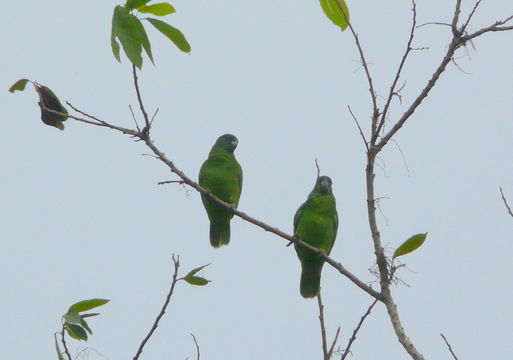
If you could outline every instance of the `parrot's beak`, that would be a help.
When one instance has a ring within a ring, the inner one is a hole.
[[[238,144],[238,140],[237,139],[233,139],[235,140],[231,141],[230,146],[230,150],[235,150]]]

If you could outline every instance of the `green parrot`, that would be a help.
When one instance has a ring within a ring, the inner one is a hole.
[[[309,195],[307,200],[299,207],[294,217],[294,236],[315,247],[323,250],[328,256],[333,246],[336,238],[338,227],[338,216],[336,208],[336,201],[332,191],[332,181],[327,175],[318,177],[314,188]],[[318,293],[320,286],[321,271],[324,264],[324,260],[310,250],[295,245],[295,249],[301,263],[302,271],[300,283],[300,293],[305,298],[315,297]]]
[[[219,137],[213,146],[206,161],[202,164],[199,174],[199,185],[204,188],[209,190],[220,199],[237,207],[241,193],[243,180],[242,170],[234,155],[234,151],[238,144],[238,140],[234,135],[226,134]],[[210,243],[215,248],[228,244],[230,240],[230,221],[234,213],[202,194],[202,201],[208,215],[210,222]]]

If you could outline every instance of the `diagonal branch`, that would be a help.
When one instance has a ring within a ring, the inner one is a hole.
[[[337,262],[328,256],[323,251],[308,244],[296,237],[290,235],[257,219],[252,217],[237,209],[231,204],[225,202],[216,197],[208,190],[203,188],[191,179],[182,171],[176,167],[172,161],[167,158],[165,154],[158,149],[147,134],[142,139],[158,158],[169,167],[170,171],[179,176],[183,182],[193,188],[200,193],[215,201],[224,207],[229,209],[237,216],[248,222],[274,234],[284,239],[304,247],[314,252],[341,273],[363,290],[376,299],[383,300],[382,295],[364,283],[358,278],[350,272],[341,264]]]
[[[355,29],[351,23],[349,18],[345,12],[343,7],[339,1],[335,0],[336,5],[342,13],[346,21],[355,41],[359,54],[361,62],[365,72],[369,88],[373,110],[372,125],[373,133],[376,128],[379,111],[377,103],[377,98],[376,93],[374,89],[373,81],[364,52],[357,33]]]
[[[375,144],[381,130],[385,123],[387,113],[393,97],[395,93],[395,89],[398,81],[400,77],[405,63],[412,49],[412,42],[413,42],[416,25],[416,5],[415,0],[412,0],[412,26],[410,32],[409,38],[407,44],[406,49],[400,63],[394,79],[392,84],[390,88],[389,94],[386,102],[376,131],[373,135],[372,143]]]
[[[369,307],[365,313],[361,318],[357,326],[354,330],[352,335],[348,342],[347,346],[343,352],[340,360],[344,360],[346,358],[350,351],[350,349],[353,343],[356,339],[356,337],[362,325],[365,320],[370,314],[373,308],[376,305],[377,301],[376,299]]]
[[[441,75],[443,73],[453,57],[455,52],[460,45],[460,38],[453,38],[447,49],[446,53],[440,64],[425,87],[397,122],[383,137],[376,145],[375,150],[377,154],[397,132],[411,116],[415,112],[417,108],[427,96],[437,82]]]
[[[452,347],[444,335],[444,334],[440,333],[442,334],[440,334],[448,348],[448,349],[452,356],[454,360],[458,360],[458,359],[452,348]]]
[[[513,20],[513,15],[510,16],[503,20],[498,21],[491,25],[487,27],[481,29],[469,35],[463,36],[462,39],[463,42],[466,42],[484,34],[490,32],[496,32],[513,30],[513,25],[507,26],[502,26]]]
[[[151,328],[147,334],[142,341],[133,359],[133,360],[137,360],[143,352],[144,347],[155,331],[157,329],[159,322],[164,315],[168,306],[176,284],[181,279],[177,279],[178,271],[180,265],[179,262],[179,256],[175,256],[173,253],[172,258],[174,265],[174,273],[172,279],[171,286],[166,298],[166,299],[160,312],[157,316]]]

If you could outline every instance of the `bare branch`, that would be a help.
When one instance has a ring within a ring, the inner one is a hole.
[[[173,162],[167,158],[165,154],[156,147],[149,135],[149,130],[145,132],[144,131],[138,132],[137,131],[116,126],[101,120],[100,122],[92,121],[44,108],[44,110],[61,115],[65,115],[73,119],[93,125],[117,130],[125,134],[129,134],[142,140],[152,151],[160,161],[167,165],[170,170],[181,178],[181,183],[190,186],[200,193],[210,198],[231,211],[237,216],[248,222],[253,224],[282,238],[306,248],[314,252],[332,266],[363,290],[376,299],[383,300],[381,294],[370,287],[349,271],[345,267],[328,256],[323,251],[312,246],[280,230],[254,218],[236,209],[233,205],[223,201],[216,197],[208,190],[201,187],[183,172],[175,166]]]
[[[357,326],[354,330],[352,335],[348,342],[347,346],[343,352],[340,360],[344,360],[346,358],[350,351],[350,349],[353,343],[356,339],[356,337],[362,325],[365,320],[370,314],[373,308],[376,304],[378,300],[374,300],[372,304],[370,305],[365,313],[361,318]]]
[[[174,273],[172,279],[171,286],[163,306],[160,312],[157,316],[151,328],[147,334],[142,341],[133,359],[133,360],[137,360],[143,351],[144,347],[155,331],[157,329],[159,322],[164,315],[168,306],[176,284],[180,279],[177,279],[179,266],[180,266],[179,261],[179,256],[175,256],[173,253],[172,258],[174,265]]]
[[[182,185],[186,183],[182,180],[169,180],[171,181],[166,181],[158,182],[157,185],[171,184],[174,183],[180,184]]]
[[[502,26],[509,22],[513,19],[513,15],[505,19],[500,21],[498,21],[492,25],[489,26],[481,29],[469,35],[463,36],[461,41],[466,42],[472,39],[482,35],[488,32],[496,32],[513,30],[513,25],[511,26]]]
[[[502,187],[499,187],[502,199],[504,203],[506,208],[507,208],[509,214],[513,217],[513,212],[508,203],[503,192],[503,191]]]
[[[317,296],[319,311],[319,316],[321,332],[322,343],[323,357],[324,360],[329,360],[329,355],[327,345],[327,341],[325,325],[324,318],[324,307],[322,301],[321,295],[321,291],[320,289],[317,295]]]
[[[459,17],[461,10],[461,0],[456,0],[455,12],[454,13],[451,26],[454,38],[455,37],[459,37],[460,35],[460,33],[458,29],[458,25]]]
[[[208,197],[219,204],[230,210],[237,216],[250,223],[251,223],[284,239],[299,245],[314,252],[332,266],[363,290],[373,297],[382,301],[382,295],[367,285],[337,262],[328,256],[323,251],[312,246],[301,240],[263,222],[252,217],[241,211],[236,209],[233,205],[223,201],[215,196],[208,190],[203,188],[191,179],[183,172],[175,166],[173,162],[167,158],[165,154],[158,149],[150,138],[147,133],[142,139],[146,144],[160,160],[168,166],[170,170],[181,178],[185,184],[193,188],[200,193]]]
[[[81,122],[100,127],[105,127],[122,132],[124,134],[132,135],[133,136],[138,137],[139,133],[137,131],[113,125],[97,118],[91,115],[85,113],[75,108],[71,103],[67,102],[65,103],[74,110],[83,114],[94,120],[89,120],[72,115],[63,113],[47,108],[43,104],[42,107],[45,111],[67,117],[75,120]]]
[[[462,27],[461,33],[462,32],[463,34],[466,30],[468,26],[468,25],[473,17],[476,11],[482,0],[478,0],[474,6],[467,19],[465,23]]]
[[[71,356],[68,349],[67,344],[65,340],[65,324],[63,323],[62,327],[62,331],[60,332],[61,336],[61,341],[63,345],[64,351],[68,359],[68,360],[72,360]]]
[[[328,358],[331,359],[332,354],[333,356],[334,349],[337,343],[338,338],[340,333],[340,325],[337,329],[335,336],[328,352]]]
[[[197,341],[195,335],[191,333],[190,335],[191,335],[194,341],[196,349],[197,356],[197,360],[200,360],[200,349]]]
[[[412,0],[412,24],[409,37],[407,44],[406,49],[400,63],[394,79],[390,88],[389,95],[385,104],[383,112],[382,112],[380,121],[375,133],[372,134],[371,143],[375,144],[380,132],[385,123],[386,116],[393,97],[396,93],[395,89],[400,77],[405,63],[408,56],[412,49],[412,42],[413,42],[416,25],[416,5],[415,0]]]
[[[415,111],[417,108],[427,96],[436,83],[440,76],[445,71],[446,67],[451,60],[460,44],[460,38],[453,38],[449,45],[445,56],[426,86],[421,92],[402,116],[392,128],[392,129],[388,131],[374,148],[376,153],[378,153],[404,124]]]
[[[454,360],[458,360],[458,359],[454,352],[453,351],[451,346],[446,338],[442,332],[441,334],[440,334],[447,346],[449,351],[450,351],[451,354],[454,359]]]
[[[369,87],[369,90],[373,109],[372,124],[373,133],[376,128],[377,124],[377,120],[379,113],[379,109],[377,103],[376,93],[374,89],[373,80],[369,70],[368,63],[365,56],[364,52],[357,33],[350,21],[341,4],[338,0],[336,2],[337,6],[342,13],[346,21],[355,41],[359,54],[361,62],[365,72]]]
[[[143,103],[139,87],[137,75],[136,70],[136,66],[132,64],[132,69],[134,84],[138,101],[140,106],[141,114],[142,112],[145,123],[145,126],[142,132],[144,133],[150,130],[151,124]]]
[[[317,178],[321,177],[320,176],[320,167],[318,161],[317,157],[316,159],[315,157],[315,162],[317,173]]]
[[[348,109],[358,128],[361,136],[364,142],[364,143],[368,153],[369,150],[369,144],[365,136],[359,123],[357,119],[352,111],[351,107],[348,104]]]

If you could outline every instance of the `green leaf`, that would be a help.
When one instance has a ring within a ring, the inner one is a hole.
[[[55,345],[56,351],[58,356],[58,360],[65,360],[65,359],[60,349],[57,338],[54,335]]]
[[[117,27],[116,10],[113,14],[112,24],[111,33],[111,46],[114,56],[117,60],[119,63],[120,61],[120,46],[116,39],[117,35],[118,36],[116,32]]]
[[[125,8],[128,10],[136,9],[143,6],[151,0],[127,0],[126,5],[125,3]]]
[[[111,44],[114,55],[118,60],[120,51],[116,52],[116,45],[112,45],[115,41],[118,37],[126,55],[133,64],[141,70],[142,64],[142,55],[143,39],[147,37],[143,27],[139,20],[133,15],[129,13],[127,9],[118,5],[115,7],[114,11],[112,27]],[[151,60],[151,50],[149,47],[149,40],[148,44],[144,44],[145,51],[149,54]]]
[[[58,97],[54,94],[52,90],[45,86],[40,85],[36,84],[35,88],[39,96],[40,101],[38,103],[41,109],[41,119],[46,125],[53,126],[60,129],[60,130],[64,130],[63,122],[68,118],[67,116],[68,112],[66,108],[63,107]],[[66,115],[57,114],[47,110],[51,110],[59,112]]]
[[[348,8],[344,0],[320,0],[321,7],[328,18],[336,25],[340,27],[343,31],[347,28],[349,19],[350,19],[349,12]]]
[[[393,258],[407,254],[414,251],[421,246],[424,242],[426,238],[428,233],[420,233],[422,234],[417,234],[412,236],[399,246],[395,251],[393,255]]]
[[[210,265],[211,264],[207,264],[202,266],[201,266],[194,269],[189,272],[185,277],[186,279],[186,277],[190,277],[194,275],[200,271],[204,268]]]
[[[70,308],[67,313],[63,316],[64,319],[66,324],[71,323],[77,324],[81,324],[82,319],[79,313],[75,310]]]
[[[103,299],[98,299],[93,299],[85,300],[75,303],[70,306],[69,310],[73,310],[77,312],[81,312],[93,309],[94,308],[101,306],[109,302],[111,300]]]
[[[210,281],[206,279],[201,277],[193,276],[188,276],[183,278],[185,281],[192,285],[203,286],[208,284],[209,282]]]
[[[190,284],[199,286],[203,286],[208,284],[209,280],[207,280],[201,277],[195,276],[194,275],[203,269],[210,264],[206,264],[206,265],[201,266],[194,269],[189,272],[186,276],[182,278],[184,280]]]
[[[188,53],[191,51],[191,48],[185,37],[181,31],[166,23],[157,19],[151,18],[146,18],[146,20],[150,22],[155,28],[168,38],[182,51]]]
[[[20,79],[9,88],[9,92],[14,93],[12,92],[18,91],[22,91],[24,90],[26,85],[29,80],[27,79]]]
[[[93,335],[93,333],[89,326],[88,327],[88,323],[82,318],[81,319],[81,323],[80,323],[83,328],[85,328],[90,335]]]
[[[75,324],[66,324],[66,330],[69,336],[77,340],[80,340],[87,341],[88,337],[87,333],[83,327],[79,325]]]
[[[174,7],[168,3],[158,3],[151,5],[143,6],[137,9],[139,12],[144,13],[150,13],[157,16],[163,16],[168,15],[174,13],[176,11]]]

